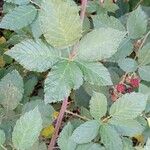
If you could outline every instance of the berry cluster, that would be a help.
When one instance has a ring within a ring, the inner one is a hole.
[[[130,93],[132,92],[139,87],[140,82],[140,78],[136,75],[133,75],[129,76],[129,75],[125,78],[124,82],[122,81],[116,85],[114,87],[112,92],[111,93],[111,99],[112,101],[116,101],[122,94]]]

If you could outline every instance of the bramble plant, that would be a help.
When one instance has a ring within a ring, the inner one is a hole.
[[[54,150],[58,149],[63,150],[150,150],[150,22],[150,4],[149,0],[129,0],[81,0],[81,2],[77,0],[4,0],[3,7],[3,17],[0,18],[1,37],[0,38],[0,142],[0,150]]]

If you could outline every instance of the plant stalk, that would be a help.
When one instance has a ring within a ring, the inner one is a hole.
[[[62,121],[66,110],[67,108],[68,103],[68,99],[66,98],[65,98],[62,104],[61,109],[59,113],[59,116],[58,116],[55,128],[55,131],[50,142],[49,147],[48,145],[48,150],[53,150],[54,146],[55,146],[56,140],[58,136],[59,130],[61,126]]]

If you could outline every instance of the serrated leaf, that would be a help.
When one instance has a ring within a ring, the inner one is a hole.
[[[104,145],[107,150],[122,150],[123,148],[122,140],[121,139],[119,135],[116,130],[112,127],[106,124],[107,125],[103,125],[100,127],[100,131],[101,141]]]
[[[124,37],[126,33],[112,28],[100,28],[92,31],[86,35],[82,38],[79,44],[79,46],[77,54],[77,58],[81,60],[88,61],[96,61],[105,59],[110,57],[117,52],[117,50],[119,46],[120,43]]]
[[[5,108],[8,110],[12,110],[15,109],[21,100],[23,96],[24,89],[23,88],[23,80],[19,73],[15,70],[9,73],[5,76],[4,76],[0,82],[0,102],[3,106]]]
[[[145,111],[148,112],[150,111],[150,87],[149,87],[144,84],[140,84],[139,88],[139,92],[144,93],[142,94],[148,95],[148,98],[146,107]]]
[[[123,145],[123,150],[135,150],[133,146],[132,140],[128,139],[130,138],[125,137],[122,139]]]
[[[110,17],[106,14],[99,14],[101,15],[97,15],[93,17],[92,16],[94,27],[97,29],[102,27],[107,28],[113,28],[118,30],[123,31],[125,30],[124,26],[121,24],[120,20],[119,20],[114,17],[110,16]]]
[[[88,121],[82,124],[74,130],[72,135],[71,137],[76,143],[81,144],[87,143],[92,141],[98,134],[99,129],[100,125],[100,124],[99,122],[95,120],[90,120],[92,121]]]
[[[141,66],[142,65],[146,65],[150,63],[150,58],[149,60],[150,56],[150,43],[148,43],[144,46],[143,47],[143,48],[138,51],[138,60]]]
[[[47,1],[43,1],[40,12],[40,22],[41,28],[48,43],[50,43],[52,46],[62,48],[71,46],[76,42],[78,41],[81,36],[81,33],[82,31],[80,18],[78,12],[79,11],[77,6],[73,5],[72,6],[70,2],[59,0],[51,0]],[[68,15],[69,13],[69,17]]]
[[[146,15],[143,10],[142,10],[140,6],[138,8],[130,13],[128,18],[127,21],[127,28],[129,35],[132,39],[140,38],[146,31],[147,27],[147,19]]]
[[[150,148],[150,138],[148,138],[148,139],[145,146],[144,145],[144,150],[149,150]]]
[[[68,142],[71,136],[73,131],[73,127],[69,121],[68,124],[64,127],[59,136],[58,140],[58,144],[61,150],[69,150],[68,147]]]
[[[118,60],[124,59],[126,57],[130,55],[133,51],[133,45],[130,39],[128,38],[124,38],[122,42],[120,44],[117,52],[110,58],[109,57],[109,61],[113,61],[118,62]]]
[[[134,93],[134,92],[130,94],[126,94],[121,97],[114,103],[112,105],[110,109],[110,115],[111,115],[113,119],[120,120],[124,120],[133,119],[135,118],[142,113],[142,110],[143,112],[146,106],[147,100],[148,96],[140,93]]]
[[[6,139],[5,134],[3,130],[0,130],[0,146],[4,144]]]
[[[35,20],[34,20],[30,26],[31,26],[31,30],[34,38],[37,39],[42,35],[42,31],[41,31],[39,19],[39,14]]]
[[[3,0],[9,3],[12,3],[20,5],[24,5],[29,3],[31,1],[29,0]]]
[[[142,133],[144,129],[140,123],[135,120],[127,119],[129,120],[124,120],[110,119],[109,123],[113,125],[116,130],[120,135],[133,137],[134,135],[138,135]]]
[[[60,56],[60,52],[53,49],[52,47],[48,46],[40,40],[34,41],[30,39],[28,39],[14,46],[11,50],[6,52],[5,54],[10,56],[20,63],[22,65],[27,69],[31,71],[35,71],[42,72],[47,70],[53,66],[58,60],[58,59]]]
[[[138,71],[141,78],[142,79],[146,81],[150,81],[150,66],[143,66],[139,67],[139,70]]]
[[[130,73],[128,72],[133,72],[137,70],[138,66],[137,62],[133,59],[129,58],[123,58],[125,59],[120,59],[118,62],[119,67],[124,71]]]
[[[104,147],[103,147],[99,144],[94,143],[90,142],[92,143],[81,144],[77,146],[76,150],[105,150]]]
[[[68,97],[71,91],[71,89],[77,89],[82,85],[83,81],[83,75],[79,67],[73,62],[70,62],[65,60],[57,63],[52,69],[48,75],[46,80],[45,81],[45,89],[44,87],[45,95],[45,101],[46,103],[50,103],[63,100],[64,98]]]
[[[54,119],[53,118],[53,114],[55,110],[54,109],[51,105],[47,105],[40,99],[39,99],[32,101],[28,102],[23,106],[22,113],[23,114],[32,110],[36,107],[38,106],[39,111],[41,114],[41,115],[43,122],[43,127],[46,127],[51,124]]]
[[[107,99],[105,95],[101,93],[97,93],[95,91],[90,101],[90,112],[93,117],[98,120],[100,120],[100,118],[101,118],[106,114],[107,110]]]
[[[112,85],[112,83],[110,75],[107,69],[107,68],[104,67],[103,64],[100,63],[90,62],[77,61],[77,65],[79,66],[82,71],[84,76],[84,80],[94,85],[104,86],[107,85]]]
[[[26,113],[22,116],[20,118],[16,123],[16,124],[13,131],[12,138],[13,143],[16,149],[18,149],[25,150],[29,148],[38,140],[38,136],[40,135],[40,132],[42,128],[42,120],[40,112],[39,113],[37,106],[35,109]]]
[[[34,6],[30,5],[23,5],[25,6],[21,6],[17,7],[12,11],[5,15],[0,23],[0,28],[13,30],[17,30],[22,28],[30,24],[35,19],[37,12],[36,8]]]
[[[43,142],[41,142],[41,143],[37,141],[37,142],[34,143],[33,146],[28,149],[29,150],[47,150],[47,147],[45,143]]]

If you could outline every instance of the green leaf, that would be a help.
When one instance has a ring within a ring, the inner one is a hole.
[[[145,146],[144,145],[144,150],[149,150],[150,148],[150,138],[148,138],[148,139]]]
[[[4,144],[6,139],[5,134],[3,130],[0,130],[0,146]]]
[[[124,31],[125,29],[123,25],[121,24],[120,20],[119,20],[114,17],[110,16],[110,17],[106,14],[99,14],[101,15],[97,15],[92,17],[94,26],[96,29],[103,27],[104,28],[113,28],[117,30]]]
[[[53,66],[58,60],[58,57],[60,57],[60,52],[53,49],[52,47],[48,46],[45,44],[40,40],[35,41],[28,39],[14,46],[11,50],[6,52],[5,54],[10,56],[20,63],[22,65],[27,69],[31,71],[35,71],[42,72],[47,70]]]
[[[59,136],[58,141],[58,146],[59,146],[61,150],[69,150],[68,147],[68,142],[71,136],[73,131],[73,127],[69,121],[68,124],[64,127]]]
[[[135,150],[133,146],[132,140],[128,139],[130,138],[125,137],[122,139],[123,145],[123,150]]]
[[[129,35],[132,39],[140,38],[146,31],[147,27],[147,19],[146,15],[143,10],[142,10],[140,6],[137,8],[137,9],[130,13],[130,14],[127,20],[127,28]]]
[[[54,119],[53,118],[53,114],[55,110],[54,109],[51,105],[47,105],[40,99],[36,99],[38,100],[31,101],[27,103],[23,106],[22,113],[23,114],[32,110],[36,107],[38,106],[39,110],[39,111],[41,114],[41,115],[43,122],[43,127],[47,127],[48,126],[52,123]]]
[[[134,93],[134,92],[130,94],[126,94],[121,97],[115,102],[112,105],[110,109],[110,115],[111,115],[113,119],[120,120],[124,120],[133,119],[135,118],[142,113],[142,110],[143,112],[146,106],[147,100],[148,96],[140,93]]]
[[[45,143],[43,142],[39,143],[41,142],[38,141],[34,143],[33,146],[28,149],[29,150],[47,150],[47,147]]]
[[[133,51],[133,45],[130,39],[128,38],[124,38],[122,42],[120,44],[117,52],[110,58],[109,57],[109,61],[119,62],[117,61],[123,59],[126,57],[130,55]]]
[[[101,142],[103,143],[106,149],[107,150],[122,150],[123,148],[122,140],[121,139],[119,135],[116,130],[112,127],[106,124],[105,124],[101,126],[100,129]]]
[[[141,78],[142,79],[146,81],[150,81],[150,66],[143,66],[139,67],[139,70],[138,71]]]
[[[82,28],[80,18],[78,12],[79,11],[77,6],[75,5],[71,5],[71,3],[66,1],[60,0],[51,0],[47,1],[43,1],[40,12],[40,20],[41,28],[48,43],[50,43],[52,46],[62,48],[71,46],[79,40],[81,36]]]
[[[32,23],[32,22],[35,18],[37,13],[37,11],[35,7],[31,5],[23,5],[25,6],[21,6],[17,7],[12,11],[5,15],[0,23],[0,28],[8,29],[13,30],[17,30],[22,28]]]
[[[70,62],[65,60],[57,63],[52,69],[48,75],[46,80],[45,81],[45,89],[44,87],[45,95],[45,101],[46,103],[50,103],[63,100],[63,99],[68,97],[71,91],[71,89],[77,89],[82,85],[83,81],[83,75],[79,67],[73,62]]]
[[[9,3],[12,3],[20,5],[24,5],[29,3],[31,1],[29,0],[3,0]]]
[[[77,58],[81,60],[90,61],[96,61],[108,58],[112,56],[112,55],[116,53],[120,43],[124,37],[126,33],[112,28],[100,28],[92,31],[86,35],[82,38],[79,44],[79,46],[77,54]]]
[[[78,66],[79,66],[82,71],[84,76],[84,80],[92,84],[99,85],[99,86],[112,85],[112,83],[110,75],[107,69],[107,68],[104,67],[103,64],[99,63],[92,62],[88,62],[78,61],[76,62]]]
[[[129,120],[121,120],[113,119],[114,118],[110,119],[109,123],[113,125],[116,130],[117,130],[120,135],[134,137],[132,136],[139,135],[143,132],[144,129],[140,123],[135,120],[127,119]]]
[[[101,118],[106,114],[107,110],[107,99],[105,95],[103,94],[94,92],[94,93],[90,101],[90,112],[93,117],[98,120],[100,120],[100,118]]]
[[[148,43],[144,46],[143,47],[143,48],[138,51],[138,60],[140,64],[141,65],[145,65],[150,64],[150,58],[149,60],[150,56],[150,43]]]
[[[78,127],[74,130],[72,135],[71,137],[76,143],[81,144],[87,143],[92,141],[98,134],[99,129],[100,125],[100,123],[95,120],[91,120],[89,121],[88,121]]]
[[[94,143],[90,142],[92,143],[81,144],[77,146],[76,150],[105,150],[104,147],[103,147],[99,144]]]
[[[137,62],[133,59],[129,58],[123,58],[125,59],[120,59],[118,62],[119,67],[124,71],[130,73],[128,72],[133,72],[137,70],[138,66]]]
[[[150,111],[150,87],[149,87],[144,84],[140,84],[139,88],[139,92],[144,93],[142,94],[148,95],[148,98],[146,107],[145,111],[148,112]]]
[[[30,26],[31,26],[32,33],[34,38],[37,39],[42,35],[42,32],[40,27],[39,16],[37,16],[36,20],[34,20]]]
[[[19,73],[15,70],[9,73],[5,76],[4,76],[0,82],[0,102],[3,106],[5,108],[8,110],[12,110],[16,108],[21,100],[22,100],[24,90],[23,87],[23,80]]]
[[[22,116],[20,118],[16,123],[12,136],[12,140],[15,147],[17,149],[25,150],[29,148],[38,140],[38,136],[40,135],[40,132],[42,128],[42,120],[40,112],[39,113],[37,106],[35,109],[26,113]]]

